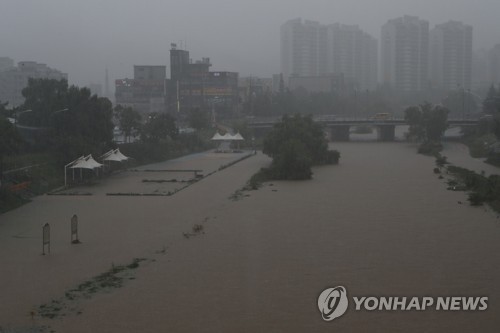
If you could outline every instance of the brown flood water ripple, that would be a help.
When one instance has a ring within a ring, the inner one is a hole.
[[[0,327],[49,326],[57,332],[452,332],[498,332],[500,327],[499,290],[497,283],[500,279],[500,221],[491,209],[466,206],[466,193],[446,191],[446,182],[433,174],[434,159],[416,154],[414,146],[404,143],[357,142],[332,145],[342,153],[340,165],[315,168],[313,180],[300,182],[272,182],[236,201],[228,199],[261,167],[268,165],[269,159],[261,154],[216,173],[171,197],[109,197],[101,195],[81,197],[40,197],[30,204],[0,217],[0,245],[2,300],[0,307]],[[317,298],[325,288],[345,285],[349,296],[489,296],[489,309],[481,312],[395,311],[356,311],[351,303],[346,314],[332,322],[324,322],[317,307]],[[113,262],[118,265],[129,263],[134,258],[148,258],[149,262],[135,269],[134,277],[121,288],[77,301],[82,313],[49,320],[36,315],[31,320],[29,312],[33,307],[56,299],[79,284],[108,270]],[[228,158],[210,154],[202,154],[178,163],[175,168],[206,169],[205,165],[213,169],[228,162]],[[40,257],[38,227],[46,220],[53,224],[53,254]],[[77,211],[81,221],[82,244],[74,247],[68,242],[67,219]],[[452,147],[452,162],[463,155],[453,155],[461,148]],[[111,182],[101,189],[111,193],[115,185]]]

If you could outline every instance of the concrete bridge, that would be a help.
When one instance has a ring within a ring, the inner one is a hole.
[[[396,126],[403,126],[408,125],[404,118],[381,119],[367,118],[351,118],[331,116],[316,116],[312,118],[314,121],[322,124],[332,141],[349,141],[350,129],[355,126],[370,126],[376,129],[379,141],[395,141],[395,130]],[[248,127],[253,129],[257,137],[263,135],[267,132],[277,123],[281,121],[281,116],[274,118],[267,118],[253,119],[248,123]],[[477,126],[478,120],[474,119],[448,119],[448,127],[462,127]]]

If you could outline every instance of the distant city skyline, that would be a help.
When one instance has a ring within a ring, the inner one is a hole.
[[[140,2],[129,0],[118,0],[75,2],[60,0],[3,0],[0,15],[0,28],[3,32],[0,41],[2,48],[0,57],[10,57],[16,61],[36,61],[68,73],[70,83],[85,87],[92,83],[105,85],[105,68],[109,70],[110,83],[116,78],[133,77],[132,65],[168,65],[170,43],[173,42],[189,50],[194,58],[209,57],[216,60],[213,69],[239,72],[241,76],[254,76],[269,77],[280,72],[280,25],[287,20],[300,17],[328,24],[336,23],[359,26],[362,30],[379,40],[382,25],[392,18],[410,15],[429,21],[431,28],[451,20],[458,21],[474,27],[474,49],[491,49],[500,42],[498,14],[500,10],[500,2],[493,0],[480,0],[473,2],[466,0],[429,0],[413,1],[403,0],[357,1],[339,0],[334,2],[317,0],[305,2],[296,0],[244,1],[216,0],[209,2],[190,0],[182,2],[155,0]]]

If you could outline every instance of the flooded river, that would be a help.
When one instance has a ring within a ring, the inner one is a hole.
[[[405,143],[352,142],[331,145],[342,153],[339,166],[317,167],[312,181],[267,183],[257,191],[244,192],[235,200],[230,198],[259,168],[268,165],[270,159],[260,154],[214,174],[170,197],[122,198],[101,196],[79,197],[41,197],[31,204],[0,217],[2,273],[0,280],[5,301],[0,308],[0,326],[48,325],[57,332],[417,332],[497,332],[500,327],[500,265],[500,219],[488,208],[467,206],[465,193],[447,191],[447,184],[433,173],[434,159],[416,154],[416,146]],[[331,322],[323,321],[317,305],[318,296],[325,288],[345,285],[349,296],[489,296],[489,309],[481,312],[449,311],[357,311],[351,302],[345,315]],[[125,263],[136,257],[148,259],[121,288],[96,294],[89,298],[66,303],[79,311],[51,320],[27,315],[32,307],[63,296],[66,290],[108,269],[112,264]],[[31,225],[33,218],[61,220],[75,211],[88,223],[82,231],[83,243],[77,247],[62,243],[69,236],[62,231],[54,236],[57,243],[51,256],[39,256],[37,235]],[[455,163],[475,163],[458,144],[447,144],[444,154]],[[182,167],[202,170],[205,157],[186,160]],[[203,225],[203,231],[187,237],[195,224]]]

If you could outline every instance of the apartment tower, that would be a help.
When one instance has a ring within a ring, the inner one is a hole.
[[[429,33],[429,25],[428,21],[421,20],[417,17],[409,16],[402,17],[390,20],[382,27],[381,38],[381,66],[382,80],[383,84],[396,91],[407,93],[418,92],[427,88],[428,84]]]
[[[472,47],[472,43],[473,27],[453,20],[446,23],[437,25],[430,33],[430,66],[429,77],[433,88],[441,89],[447,91],[459,89],[471,89]]]

